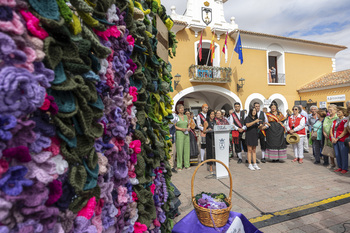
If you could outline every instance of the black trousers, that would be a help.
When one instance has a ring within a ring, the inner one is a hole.
[[[247,152],[247,148],[245,140],[240,137],[239,140],[239,144],[234,144],[235,146],[235,152],[237,153],[242,152],[242,145],[243,147],[244,152]]]
[[[265,151],[266,149],[266,138],[260,130],[258,134],[258,139],[260,142],[260,146],[262,151]]]

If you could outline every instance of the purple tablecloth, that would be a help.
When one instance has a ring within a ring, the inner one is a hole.
[[[174,233],[203,233],[201,232],[210,233],[217,233],[216,229],[215,228],[207,227],[201,224],[196,215],[195,210],[193,210],[188,214],[175,225],[172,231]],[[231,211],[229,217],[228,223],[223,227],[219,228],[220,232],[226,232],[234,220],[234,219],[238,217],[242,222],[245,232],[246,233],[261,233],[253,224],[249,222],[249,221],[243,214]]]

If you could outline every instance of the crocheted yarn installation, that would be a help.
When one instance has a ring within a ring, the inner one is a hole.
[[[158,0],[137,1],[93,0],[0,0],[0,200],[2,208],[0,219],[0,232],[99,232],[171,232],[173,224],[169,214],[170,200],[174,197],[173,189],[170,185],[171,171],[168,161],[170,147],[168,123],[172,116],[170,95],[171,87],[171,66],[156,55],[157,43],[156,14],[160,17],[169,31],[169,57],[175,56],[176,40],[170,30],[173,23]]]

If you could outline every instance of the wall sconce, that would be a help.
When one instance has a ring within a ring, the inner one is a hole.
[[[314,101],[310,99],[309,98],[308,102],[311,103]]]
[[[180,81],[181,75],[177,73],[174,77],[174,88],[175,90]]]
[[[239,82],[237,85],[237,92],[242,88],[243,88],[244,83],[245,85],[245,80],[246,79],[242,78],[238,80]]]

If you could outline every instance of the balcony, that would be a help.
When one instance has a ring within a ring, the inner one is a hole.
[[[275,80],[271,77],[269,73],[268,74],[268,84],[271,85],[285,85],[285,74],[283,73],[279,73],[276,75],[276,79]]]
[[[231,82],[232,69],[228,67],[217,67],[209,66],[195,65],[191,65],[189,68],[189,73],[190,81],[193,82],[198,82],[219,83],[227,83]]]

